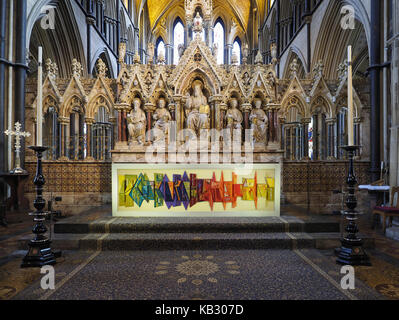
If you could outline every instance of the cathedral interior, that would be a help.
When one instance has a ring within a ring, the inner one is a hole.
[[[399,44],[399,2],[391,0],[0,0],[0,300],[199,300],[399,300]],[[43,265],[55,267],[55,289],[41,287]],[[342,285],[342,266],[352,267],[357,286],[349,290]]]

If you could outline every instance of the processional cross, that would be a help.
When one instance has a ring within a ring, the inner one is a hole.
[[[24,173],[26,171],[21,168],[20,159],[21,139],[23,137],[30,137],[31,134],[29,132],[25,132],[21,131],[22,126],[19,122],[15,122],[15,131],[10,130],[6,130],[4,133],[8,136],[15,136],[15,169],[10,172],[16,174]]]

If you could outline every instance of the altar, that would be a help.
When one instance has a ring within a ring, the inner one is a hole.
[[[272,64],[265,65],[260,51],[252,64],[247,63],[245,54],[243,64],[239,65],[237,56],[232,56],[232,65],[221,65],[217,63],[215,52],[202,38],[203,26],[203,17],[192,7],[193,39],[186,48],[180,47],[178,65],[165,65],[165,57],[161,54],[155,55],[153,43],[148,45],[148,61],[142,65],[139,54],[135,55],[133,65],[125,64],[126,47],[121,43],[119,60],[121,68],[117,81],[117,102],[114,108],[117,112],[117,141],[112,152],[112,198],[113,216],[150,217],[173,216],[215,217],[219,216],[250,217],[280,216],[281,171],[283,155],[281,145],[281,127],[279,121],[278,91],[274,59]]]

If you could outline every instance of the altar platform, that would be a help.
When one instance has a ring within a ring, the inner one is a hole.
[[[341,236],[339,218],[322,216],[318,217],[308,216],[303,218],[285,215],[278,217],[244,218],[245,217],[205,218],[175,217],[139,218],[133,217],[112,217],[111,210],[98,213],[95,210],[88,214],[66,218],[55,224],[53,238],[53,248],[67,250],[97,250],[110,251],[121,250],[125,251],[134,250],[184,250],[199,249],[203,250],[248,249],[283,249],[290,250],[310,248],[325,249],[332,249],[339,246]],[[374,248],[374,239],[364,236],[366,248]],[[21,240],[21,248],[25,248],[28,238]]]

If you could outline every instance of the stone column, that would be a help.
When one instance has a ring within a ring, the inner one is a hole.
[[[170,64],[169,65],[173,64],[173,46],[170,44],[165,44],[165,48],[166,54],[165,59],[166,57],[166,64]]]
[[[231,59],[232,55],[233,45],[231,44],[227,44],[225,47],[225,64],[230,65],[231,63]]]
[[[144,110],[146,113],[147,128],[146,129],[147,132],[151,130],[152,128],[152,117],[154,112],[156,108],[156,106],[152,103],[146,103],[144,106]],[[148,137],[149,140],[150,142],[152,137]]]
[[[277,129],[278,137],[278,141],[280,141],[280,148],[282,151],[283,149],[285,154],[285,146],[285,145],[283,129],[284,130],[285,119],[281,117],[279,119],[279,128]]]
[[[176,113],[176,103],[171,103],[168,105],[168,109],[171,115],[172,120],[171,120],[170,124],[169,133],[169,142],[175,142],[177,138],[177,132]]]
[[[123,148],[123,147],[127,146],[126,117],[126,111],[130,110],[129,109],[129,104],[125,103],[121,103],[114,106],[114,109],[118,111],[117,120],[117,127],[116,131],[117,133],[116,137],[115,149]]]
[[[309,140],[308,136],[309,132],[309,124],[311,123],[311,119],[309,118],[305,118],[303,119],[302,120],[303,139],[304,151],[303,149],[304,154],[303,159],[306,160],[310,160],[309,153]]]
[[[27,68],[26,63],[26,38],[27,6],[27,0],[20,0],[18,1],[14,1],[15,7],[16,24],[14,29],[16,37],[15,38],[15,58],[14,71],[15,69],[14,77],[15,81],[14,92],[14,102],[13,106],[15,122],[19,121],[22,124],[21,131],[25,131],[25,90],[26,72]],[[23,138],[21,141],[20,162],[22,167],[24,167],[25,157],[25,142]]]
[[[85,118],[86,128],[86,138],[87,154],[85,160],[88,161],[92,161],[94,160],[93,156],[92,147],[92,127],[94,123],[95,122],[93,118]]]
[[[244,103],[243,105],[242,103],[241,109],[244,115],[244,128],[245,130],[250,129],[250,124],[249,117],[250,113],[252,110],[252,104],[248,103]]]
[[[185,101],[181,95],[175,95],[173,98],[173,99],[175,103],[175,117],[177,134],[178,134],[180,130],[184,129],[184,107]]]
[[[70,121],[67,117],[59,117],[60,129],[60,159],[61,161],[65,161],[68,160],[67,153],[68,148],[67,147],[68,142],[67,135],[67,128]]]
[[[380,162],[381,156],[380,152],[381,138],[381,126],[380,122],[381,114],[381,49],[381,10],[383,2],[379,0],[371,0],[371,30],[370,53],[370,66],[369,70],[370,76],[370,90],[371,120],[370,127],[371,139],[370,143],[371,147],[371,179],[373,182],[378,180],[380,175]]]
[[[223,130],[224,128],[224,121],[228,108],[227,104],[223,103],[220,103],[219,106],[219,118],[218,125],[217,129],[219,130]]]
[[[335,130],[336,119],[334,118],[328,118],[330,119],[326,119],[327,129],[327,160],[336,160],[335,155]]]

